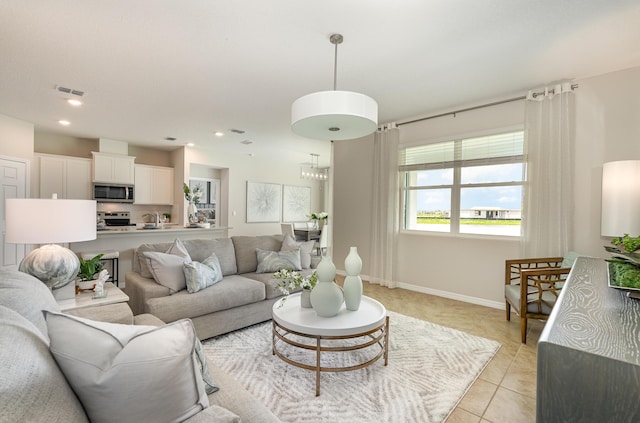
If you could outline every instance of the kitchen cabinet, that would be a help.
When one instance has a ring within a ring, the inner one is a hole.
[[[106,153],[92,152],[93,158],[93,182],[127,184],[134,184],[135,174],[135,157]]]
[[[35,156],[39,157],[40,167],[40,198],[50,198],[53,193],[57,194],[58,198],[71,199],[92,199],[91,186],[91,160],[82,158],[53,155],[40,154]]]
[[[173,205],[173,200],[174,168],[144,165],[135,165],[135,204],[166,205]]]

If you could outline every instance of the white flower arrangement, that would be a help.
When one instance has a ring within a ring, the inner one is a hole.
[[[301,288],[305,290],[312,290],[315,286],[317,282],[317,275],[315,271],[310,276],[302,276],[299,272],[288,269],[282,269],[272,275],[276,279],[280,279],[281,281],[277,286],[284,296],[281,302],[280,307],[282,306],[291,292]]]
[[[310,213],[312,214],[308,215],[309,219],[314,220],[319,220],[326,221],[328,218],[328,213],[323,211],[324,212],[316,213]]]

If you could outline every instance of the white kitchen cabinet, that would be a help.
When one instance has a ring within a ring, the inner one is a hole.
[[[144,165],[135,165],[135,204],[166,205],[173,205],[173,192],[174,172],[174,168]]]
[[[106,153],[92,152],[93,156],[93,182],[127,184],[134,184],[135,174],[135,157]]]
[[[91,160],[82,158],[53,155],[39,154],[38,156],[40,163],[40,198],[50,198],[53,193],[57,194],[58,198],[73,199],[92,199],[91,186]]]

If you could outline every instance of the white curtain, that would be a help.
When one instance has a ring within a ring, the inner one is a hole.
[[[526,99],[525,116],[525,149],[527,156],[527,181],[524,194],[523,217],[523,257],[534,257],[561,256],[570,250],[573,230],[572,225],[573,203],[573,166],[575,127],[574,96],[570,82],[544,89],[541,93],[530,92]]]
[[[371,263],[370,272],[370,282],[394,288],[396,285],[393,279],[393,263],[395,262],[398,233],[398,215],[399,201],[398,178],[398,153],[399,131],[395,124],[389,124],[376,132],[374,138],[374,166],[373,175],[372,218],[370,256]]]

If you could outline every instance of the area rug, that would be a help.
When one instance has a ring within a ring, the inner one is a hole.
[[[500,347],[498,342],[493,341],[389,311],[390,321],[389,361],[386,367],[382,358],[367,368],[348,372],[321,374],[321,395],[315,397],[315,372],[295,367],[272,355],[271,322],[267,322],[211,339],[204,342],[204,348],[210,360],[233,376],[250,392],[284,422],[368,422],[442,422],[448,417],[462,397]],[[322,362],[322,366],[338,366],[351,365],[359,352],[329,354]],[[300,353],[292,349],[285,352],[290,357],[300,358],[299,354],[311,355],[310,360],[314,359],[313,352]]]

